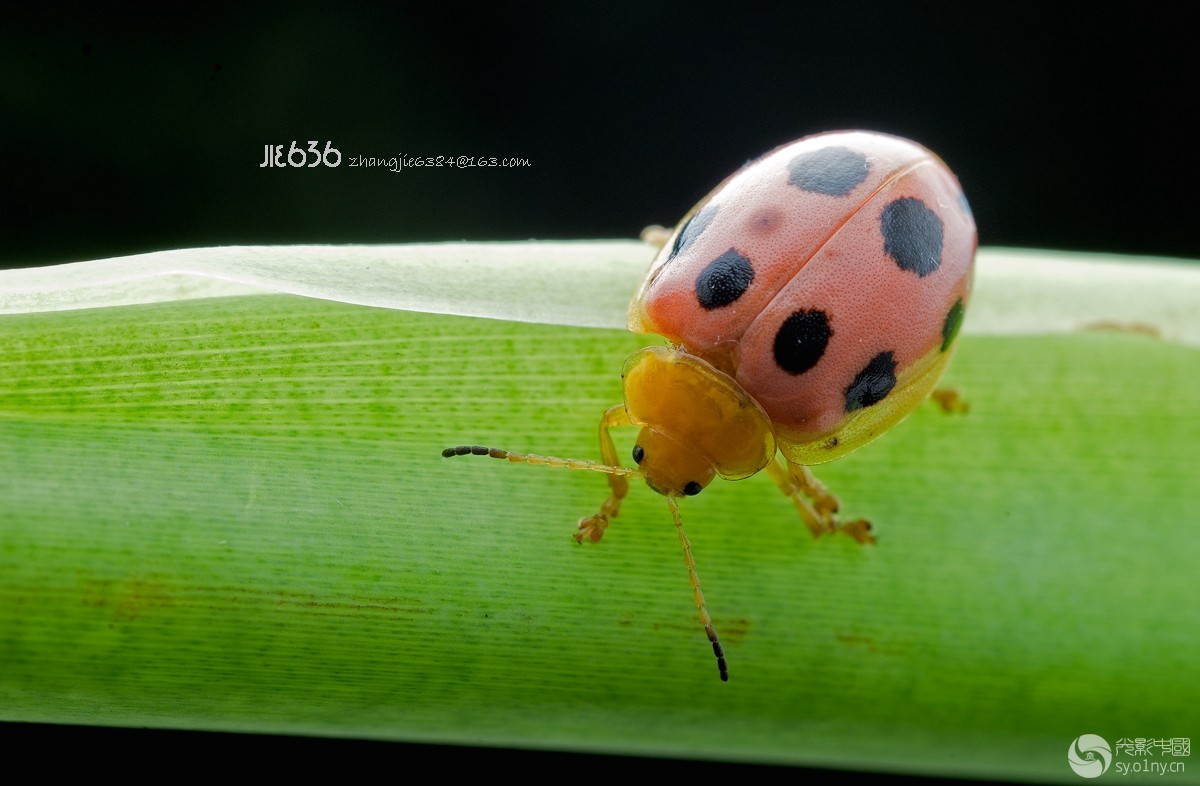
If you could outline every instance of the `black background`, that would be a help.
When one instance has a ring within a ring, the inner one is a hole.
[[[1149,4],[1062,7],[1047,3],[808,2],[707,5],[641,1],[582,8],[570,3],[474,6],[451,2],[428,6],[301,2],[244,8],[213,3],[72,7],[46,4],[0,17],[0,268],[67,262],[166,249],[227,244],[374,243],[457,240],[632,238],[648,223],[672,224],[725,175],[774,146],[817,131],[858,127],[908,136],[937,151],[958,174],[974,210],[982,245],[1200,258],[1200,243],[1190,209],[1200,169],[1191,137],[1198,85],[1193,22]],[[0,737],[76,745],[89,741],[114,750],[148,745],[186,755],[196,752],[368,757],[409,769],[416,761],[462,760],[462,751],[432,747],[202,734],[4,725]],[[348,165],[358,155],[521,157],[530,162],[523,168],[362,169]],[[330,141],[344,156],[337,169],[260,169],[265,145]],[[490,752],[497,766],[598,766],[592,757]]]
[[[475,7],[451,2],[429,6],[299,2],[240,8],[208,2],[128,9],[113,4],[4,13],[0,20],[0,177],[0,268],[72,261],[166,249],[224,244],[371,243],[454,240],[631,238],[648,223],[672,224],[701,196],[739,165],[781,143],[818,131],[857,127],[909,136],[938,152],[959,175],[977,218],[981,244],[1200,258],[1200,242],[1189,209],[1200,169],[1190,137],[1198,84],[1191,22],[1148,4],[1062,8],[1050,3],[738,3],[725,6],[644,2],[607,2],[602,10],[550,3]],[[349,167],[359,155],[528,158],[529,167],[385,171]],[[344,156],[337,169],[260,169],[265,145],[330,141]]]

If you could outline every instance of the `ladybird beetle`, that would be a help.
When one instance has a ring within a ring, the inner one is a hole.
[[[631,477],[639,477],[665,497],[678,533],[701,622],[711,642],[722,681],[729,679],[726,659],[703,598],[689,542],[683,528],[676,498],[698,494],[715,477],[740,480],[764,469],[793,502],[813,536],[842,531],[863,543],[875,542],[867,520],[839,521],[839,503],[807,467],[844,456],[895,426],[930,394],[950,359],[970,295],[977,239],[973,218],[957,179],[936,154],[913,142],[879,132],[849,131],[818,134],[778,147],[730,176],[689,212],[666,239],[631,304],[627,324],[633,332],[663,335],[669,345],[644,348],[626,359],[623,371],[624,402],[605,411],[599,425],[601,463],[466,446],[445,449],[442,456],[485,455],[510,461],[608,473],[611,493],[597,512],[580,520],[575,539],[597,542],[619,510]],[[640,426],[632,454],[637,469],[621,467],[610,431],[617,426]]]

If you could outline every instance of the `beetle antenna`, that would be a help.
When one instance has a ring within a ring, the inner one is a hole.
[[[690,543],[683,528],[679,507],[674,495],[667,495],[667,503],[673,518],[683,551],[695,602],[700,614],[700,619],[713,649],[717,662],[720,678],[724,683],[729,680],[728,668],[724,652],[707,610],[697,573]]]
[[[602,472],[609,475],[641,478],[644,474],[639,470],[602,464],[591,460],[570,459],[530,454],[523,454],[496,448],[463,445],[444,449],[441,455],[446,458],[467,455],[485,456],[517,463],[526,463],[532,465]]]

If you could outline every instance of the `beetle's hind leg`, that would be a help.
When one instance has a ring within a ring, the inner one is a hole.
[[[653,245],[660,249],[666,244],[674,230],[660,225],[651,225],[644,228],[640,234],[640,239],[645,242]]]
[[[970,408],[969,403],[958,388],[952,387],[938,387],[931,392],[930,399],[946,414],[967,414]]]
[[[779,456],[767,466],[768,472],[782,492],[790,498],[814,537],[843,531],[861,544],[871,544],[875,542],[870,522],[865,519],[858,519],[848,522],[840,522],[837,515],[840,505],[839,500],[815,476],[806,466],[787,462]]]

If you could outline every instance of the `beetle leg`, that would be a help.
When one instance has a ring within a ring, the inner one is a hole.
[[[930,399],[944,412],[948,414],[965,414],[969,412],[969,403],[957,388],[940,386],[931,392]]]
[[[581,518],[578,524],[578,530],[574,535],[576,542],[582,542],[586,539],[592,542],[600,541],[611,520],[618,515],[621,504],[629,489],[629,483],[627,477],[616,475],[609,475],[608,480],[611,492],[609,497],[603,502],[598,513]],[[612,466],[621,466],[610,431],[612,427],[632,425],[624,405],[620,404],[609,408],[602,416],[599,427],[599,439],[602,459],[603,463]]]
[[[863,544],[875,543],[869,520],[861,519],[843,523],[838,520],[839,500],[815,476],[806,466],[790,463],[778,457],[767,466],[769,474],[783,493],[790,498],[815,538],[828,533],[844,532]]]
[[[645,242],[653,245],[660,249],[666,244],[673,232],[673,228],[668,228],[658,225],[652,225],[644,228],[640,234],[640,238]]]

